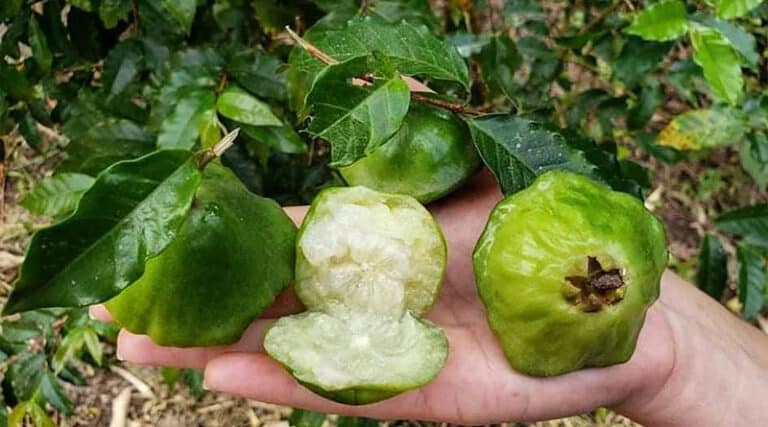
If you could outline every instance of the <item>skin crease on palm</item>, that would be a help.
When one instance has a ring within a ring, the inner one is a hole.
[[[609,407],[647,425],[689,426],[732,425],[761,425],[768,416],[756,398],[768,393],[768,337],[740,320],[694,287],[670,272],[663,276],[661,298],[650,308],[633,357],[625,364],[602,368],[588,369],[550,378],[530,378],[511,369],[487,324],[483,305],[477,295],[471,264],[471,252],[492,208],[502,197],[491,175],[483,170],[458,193],[429,206],[443,229],[448,245],[448,261],[444,285],[437,303],[427,317],[444,329],[450,342],[449,358],[443,370],[433,382],[424,387],[375,404],[364,406],[346,406],[323,399],[300,386],[284,369],[266,355],[261,347],[264,330],[271,318],[303,310],[290,290],[283,294],[265,316],[252,324],[237,344],[221,348],[191,349],[163,348],[152,343],[149,338],[121,331],[118,341],[118,353],[122,359],[139,364],[205,369],[205,383],[208,388],[257,400],[324,412],[387,419],[415,419],[467,424],[482,424],[507,421],[548,419],[590,411],[601,406]],[[303,217],[307,207],[292,207],[285,210],[298,224]],[[109,321],[109,315],[101,305],[90,309],[93,317]]]

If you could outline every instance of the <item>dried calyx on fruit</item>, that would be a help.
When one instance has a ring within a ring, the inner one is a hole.
[[[385,194],[362,187],[326,189],[317,196],[301,227],[297,244],[296,293],[310,311],[279,319],[267,332],[264,345],[267,352],[290,371],[298,381],[317,393],[340,402],[352,404],[372,403],[423,385],[432,380],[443,366],[448,350],[446,338],[440,329],[419,317],[428,311],[435,301],[441,285],[447,250],[441,232],[431,215],[413,197]]]
[[[665,233],[662,225],[636,198],[613,190],[586,177],[568,172],[555,171],[543,174],[529,187],[504,199],[493,210],[475,249],[473,263],[479,293],[487,309],[489,323],[512,366],[519,371],[536,376],[556,375],[582,368],[622,363],[631,357],[648,307],[658,298],[660,279],[667,262]]]

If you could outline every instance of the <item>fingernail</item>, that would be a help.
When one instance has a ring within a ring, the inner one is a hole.
[[[121,353],[119,347],[116,351],[116,357],[118,361],[123,361],[125,360]]]
[[[93,313],[93,311],[89,308],[87,311],[89,319],[94,320],[96,320],[96,318]]]
[[[211,390],[209,386],[208,385],[204,379],[201,386],[203,390],[209,391]]]

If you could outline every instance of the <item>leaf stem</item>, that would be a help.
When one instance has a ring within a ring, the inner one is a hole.
[[[203,151],[199,154],[198,161],[198,169],[203,170],[210,161],[221,156],[225,151],[233,145],[240,132],[240,128],[236,128],[225,135],[219,142],[209,149]]]

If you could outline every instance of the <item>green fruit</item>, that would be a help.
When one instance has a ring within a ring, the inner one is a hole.
[[[229,170],[213,162],[207,166],[191,208],[175,239],[160,255],[147,261],[144,275],[105,305],[118,323],[133,333],[149,335],[157,344],[176,346],[206,346],[230,344],[237,341],[250,322],[272,304],[276,295],[290,283],[293,277],[296,227],[276,203],[249,192]]]
[[[297,244],[296,292],[310,312],[279,319],[267,332],[264,343],[267,353],[283,365],[306,387],[326,397],[348,404],[365,404],[381,400],[428,383],[437,375],[444,363],[448,352],[447,340],[440,329],[416,317],[427,312],[434,302],[441,286],[446,258],[446,249],[442,234],[434,220],[425,208],[409,196],[385,194],[362,187],[326,189],[317,196],[302,224]]]
[[[487,309],[489,323],[513,368],[524,373],[537,376],[557,375],[586,367],[603,366],[625,362],[631,357],[648,308],[658,297],[661,276],[667,263],[666,239],[662,224],[634,197],[614,191],[577,174],[555,171],[542,174],[530,187],[504,199],[493,210],[475,249],[473,263],[479,293]]]
[[[379,191],[409,195],[424,203],[435,200],[449,193],[463,184],[479,167],[479,158],[471,142],[471,137],[464,123],[452,113],[420,104],[413,104],[410,109],[399,131],[388,141],[363,158],[348,166],[339,168],[339,172],[349,185],[362,185]]]

